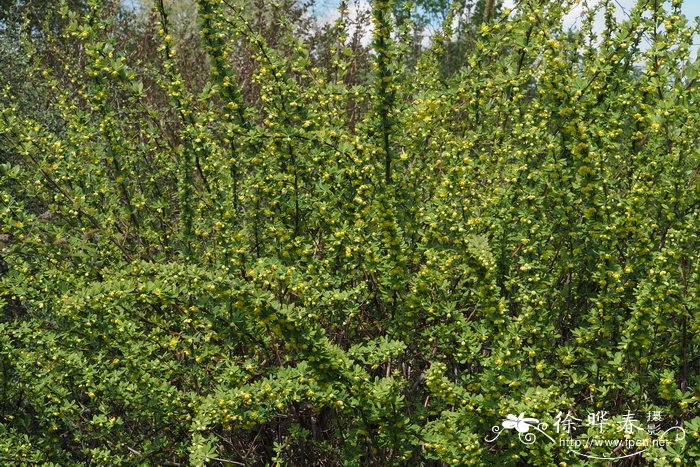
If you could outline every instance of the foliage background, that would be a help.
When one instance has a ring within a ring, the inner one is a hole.
[[[0,307],[0,459],[16,465],[191,465],[234,463],[245,465],[587,465],[564,447],[539,441],[527,447],[512,434],[490,444],[483,440],[507,413],[525,413],[551,423],[556,413],[662,411],[665,427],[682,423],[688,436],[665,449],[652,448],[628,463],[693,465],[700,456],[700,324],[698,320],[699,146],[697,59],[689,52],[698,27],[682,14],[681,5],[641,0],[622,21],[614,16],[614,1],[590,6],[579,31],[564,30],[562,18],[575,3],[521,1],[515,9],[457,3],[374,2],[365,25],[354,26],[343,1],[336,23],[314,28],[303,3],[201,0],[196,3],[157,2],[140,11],[101,1],[69,3],[3,16],[0,112]],[[442,9],[443,26],[426,47],[422,38],[429,8]],[[592,31],[597,12],[607,24],[598,38]],[[362,31],[372,31],[371,44],[362,43]]]

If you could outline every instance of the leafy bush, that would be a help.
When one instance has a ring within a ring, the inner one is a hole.
[[[442,65],[451,48],[450,17],[418,60],[411,58],[410,16],[396,29],[391,2],[373,3],[372,77],[358,78],[344,15],[327,31],[323,48],[293,28],[298,15],[274,15],[275,46],[252,26],[251,11],[232,2],[198,1],[201,42],[211,65],[207,75],[185,80],[167,9],[155,3],[156,36],[144,29],[125,39],[116,6],[94,1],[82,15],[65,6],[61,33],[46,32],[47,49],[38,49],[34,35],[17,44],[27,56],[26,80],[53,98],[39,115],[17,93],[17,80],[5,80],[1,106],[0,227],[3,264],[0,333],[0,457],[4,463],[70,465],[251,464],[328,465],[585,465],[588,461],[556,443],[522,444],[515,436],[483,441],[508,413],[525,413],[553,424],[557,413],[660,411],[668,425],[685,424],[687,438],[629,459],[660,465],[697,462],[700,405],[698,287],[700,132],[696,60],[689,53],[696,30],[675,5],[641,0],[624,20],[615,20],[612,1],[588,10],[580,31],[565,31],[561,23],[570,3],[525,1],[480,26],[449,74]],[[607,24],[599,40],[592,33],[597,11]],[[233,57],[249,57],[250,74],[233,66]],[[157,43],[157,55],[137,48],[139,43]]]

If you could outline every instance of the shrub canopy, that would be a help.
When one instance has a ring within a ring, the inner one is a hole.
[[[682,425],[686,437],[636,456],[653,465],[692,464],[700,455],[699,187],[700,148],[698,61],[691,51],[696,28],[682,13],[679,4],[642,0],[620,20],[610,0],[586,9],[579,30],[565,30],[562,18],[577,2],[525,1],[475,23],[455,47],[454,7],[426,50],[417,49],[410,4],[375,1],[371,8],[371,45],[351,35],[345,1],[336,22],[308,35],[304,16],[288,5],[264,5],[255,10],[234,1],[198,0],[196,37],[162,0],[139,20],[116,4],[92,0],[83,7],[57,8],[44,30],[29,27],[1,46],[3,55],[22,58],[2,72],[0,104],[0,370],[0,461],[13,464],[96,465],[240,464],[331,465],[588,465],[589,460],[558,444],[541,437],[530,446],[505,433],[492,443],[484,441],[508,414],[522,414],[553,424],[562,413],[584,420],[589,412],[605,411],[616,421],[632,409],[646,429],[646,413],[661,412],[663,429]],[[612,422],[601,435],[595,427],[581,428],[576,437],[620,436]],[[595,448],[587,454],[610,457],[611,449]],[[604,31],[594,35],[595,18],[603,16]]]

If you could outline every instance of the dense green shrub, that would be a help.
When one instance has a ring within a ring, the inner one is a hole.
[[[562,18],[572,5],[528,0],[482,24],[450,74],[443,67],[445,54],[455,55],[449,19],[419,60],[410,60],[410,23],[396,29],[390,1],[373,3],[373,77],[358,80],[343,14],[328,32],[327,57],[315,56],[291,17],[278,11],[274,46],[255,28],[249,10],[231,2],[199,0],[201,43],[211,69],[198,83],[186,82],[164,3],[154,5],[157,33],[158,55],[153,57],[124,40],[115,6],[93,1],[87,14],[62,9],[65,27],[58,35],[47,33],[45,51],[30,36],[16,46],[27,54],[26,80],[52,97],[45,112],[35,113],[8,80],[0,101],[0,251],[3,267],[0,282],[0,460],[8,464],[101,465],[221,464],[354,465],[586,465],[591,461],[544,437],[527,446],[513,432],[485,442],[507,414],[523,414],[553,424],[559,411],[585,420],[587,412],[605,410],[618,419],[628,411],[663,413],[663,429],[682,424],[686,438],[628,459],[657,465],[692,464],[700,457],[700,349],[698,236],[700,232],[698,62],[689,51],[696,30],[674,5],[642,0],[624,20],[615,20],[612,1],[589,10],[580,32],[563,30]],[[607,25],[599,40],[592,33],[596,11],[604,15]],[[246,53],[254,68],[246,75],[232,64]]]

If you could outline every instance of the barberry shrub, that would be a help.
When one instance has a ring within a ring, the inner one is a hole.
[[[524,414],[551,423],[560,411],[585,420],[587,412],[662,412],[665,426],[684,426],[687,436],[620,462],[693,465],[700,456],[699,188],[700,106],[692,43],[698,27],[682,14],[680,2],[641,0],[620,19],[611,0],[584,9],[579,29],[565,30],[563,18],[578,1],[526,1],[486,18],[456,50],[451,28],[459,9],[453,9],[425,51],[417,55],[410,13],[411,3],[372,2],[369,50],[351,37],[347,3],[341,1],[339,19],[315,37],[299,30],[299,15],[271,5],[256,17],[243,1],[198,0],[199,41],[195,46],[174,35],[169,7],[156,0],[151,19],[126,35],[120,4],[92,0],[84,9],[57,9],[52,29],[28,31],[12,52],[23,51],[24,81],[5,79],[0,100],[0,308],[0,462],[10,465],[555,465],[587,465],[590,460],[542,437],[530,446],[505,433],[491,444],[484,440],[507,414]],[[23,97],[28,83],[47,109],[37,112]],[[200,74],[184,68],[199,56]],[[603,17],[603,33],[595,34],[596,18]],[[635,453],[633,447],[615,452],[616,457]]]

